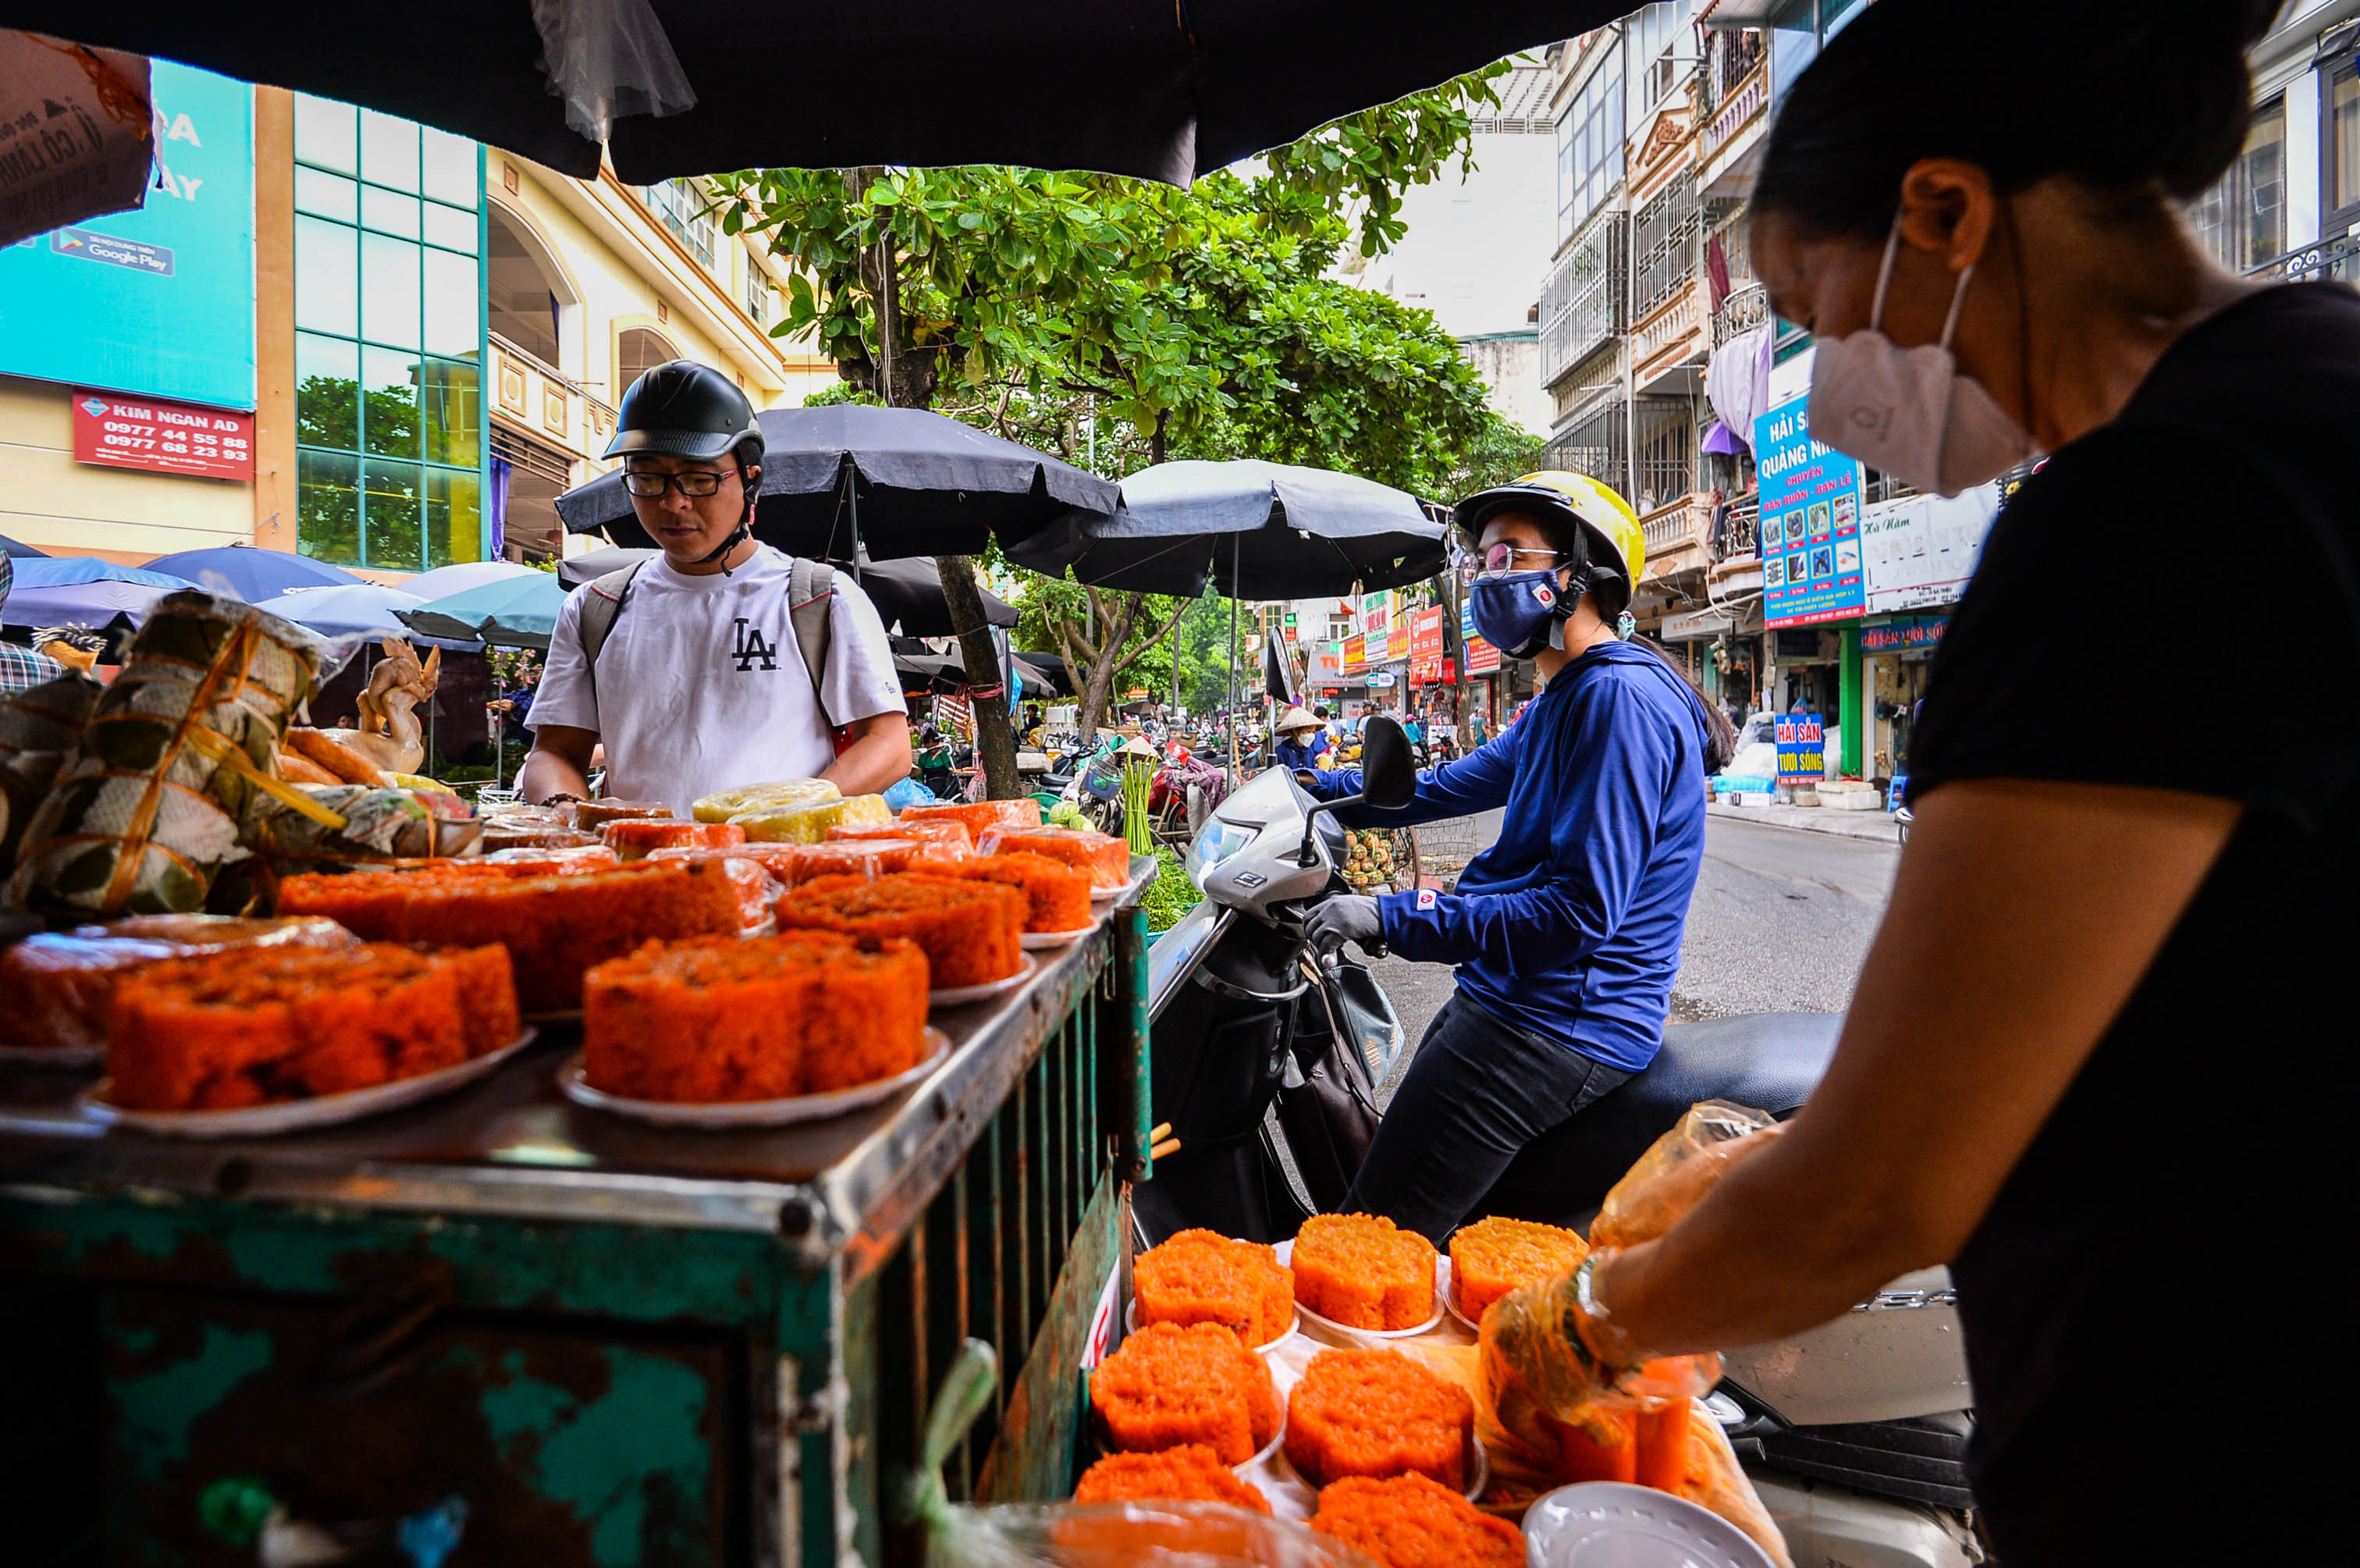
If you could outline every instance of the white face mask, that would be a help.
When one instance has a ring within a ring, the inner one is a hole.
[[[1878,327],[1899,236],[1897,218],[1884,254],[1868,328],[1841,337],[1818,342],[1808,405],[1809,433],[1818,441],[1916,487],[1948,498],[1991,480],[2036,453],[2035,442],[1976,379],[1960,374],[1950,348],[1973,265],[1961,273],[1939,343],[1901,350]]]

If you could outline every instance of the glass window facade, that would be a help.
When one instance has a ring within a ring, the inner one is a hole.
[[[2243,151],[2213,190],[2192,204],[2190,216],[2201,240],[2216,259],[2231,270],[2245,272],[2281,255],[2286,250],[2285,167],[2286,123],[2282,99],[2256,109]]]
[[[482,558],[486,411],[483,396],[482,151],[475,143],[397,117],[298,93],[295,111],[295,283],[299,544],[301,553],[340,565],[413,571]]]
[[[639,188],[639,194],[650,210],[706,269],[715,264],[718,225],[706,212],[712,199],[697,181],[676,178],[656,185]]]
[[[1572,236],[1614,190],[1623,178],[1625,148],[1622,74],[1619,59],[1611,58],[1590,77],[1558,122],[1557,183],[1560,213],[1559,243]]]

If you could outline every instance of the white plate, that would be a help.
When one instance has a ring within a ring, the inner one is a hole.
[[[1058,948],[1088,936],[1098,927],[1094,925],[1060,932],[1038,933],[1028,932],[1022,935],[1021,943],[1022,948],[1029,951]]]
[[[64,1069],[82,1069],[99,1064],[104,1059],[104,1045],[95,1045],[58,1047],[38,1047],[0,1044],[0,1062]]]
[[[1280,1420],[1275,1432],[1267,1444],[1247,1461],[1231,1467],[1234,1473],[1241,1477],[1269,1460],[1279,1452],[1283,1444],[1286,1427],[1286,1411],[1283,1401],[1279,1408]]]
[[[1528,1568],[1773,1568],[1769,1555],[1734,1526],[1699,1506],[1657,1490],[1623,1483],[1594,1482],[1557,1488],[1534,1501],[1524,1519]]]
[[[1102,904],[1110,902],[1120,897],[1130,884],[1126,883],[1120,886],[1103,888],[1093,885],[1090,894],[1093,904]]]
[[[961,1005],[1004,993],[1023,984],[1038,972],[1039,961],[1028,955],[1022,957],[1019,970],[1013,974],[1000,980],[971,986],[933,989],[929,994],[931,1006],[937,1007]]]
[[[824,1119],[877,1103],[930,1075],[947,1058],[951,1042],[941,1030],[929,1027],[924,1035],[933,1048],[923,1061],[896,1076],[837,1091],[765,1101],[700,1102],[640,1100],[605,1093],[585,1082],[582,1054],[576,1053],[560,1069],[557,1082],[563,1094],[577,1103],[658,1125],[710,1128],[783,1125]]]
[[[1394,1340],[1409,1338],[1429,1332],[1440,1323],[1444,1315],[1443,1269],[1448,1259],[1437,1252],[1437,1293],[1434,1312],[1426,1321],[1411,1328],[1391,1331],[1378,1331],[1347,1325],[1327,1319],[1298,1301],[1297,1310],[1302,1320],[1333,1332],[1374,1340]],[[1275,1245],[1274,1249],[1278,1261],[1290,1266],[1293,1242],[1291,1238]]]
[[[1253,1347],[1258,1354],[1267,1356],[1274,1354],[1296,1337],[1300,1331],[1302,1310],[1298,1305],[1286,1330],[1271,1341]],[[1135,1297],[1126,1307],[1125,1322],[1125,1333],[1136,1333],[1139,1328],[1137,1302]]]
[[[1437,1270],[1437,1289],[1447,1312],[1455,1321],[1470,1331],[1480,1334],[1480,1321],[1469,1317],[1458,1307],[1455,1298],[1455,1282],[1450,1259],[1447,1250],[1438,1253]]]
[[[361,1090],[234,1109],[167,1112],[127,1108],[112,1104],[104,1098],[112,1080],[104,1079],[84,1091],[78,1102],[86,1112],[104,1120],[158,1135],[198,1138],[267,1135],[342,1124],[433,1098],[484,1077],[503,1061],[533,1042],[538,1031],[528,1026],[515,1041],[497,1050],[446,1069]]]

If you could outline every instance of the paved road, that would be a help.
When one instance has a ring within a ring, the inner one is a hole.
[[[1676,1021],[1760,1011],[1841,1011],[1847,1004],[1857,970],[1883,911],[1898,856],[1897,845],[1710,817],[1705,858],[1691,911],[1672,1009]],[[1451,991],[1450,969],[1387,958],[1372,965],[1393,1002],[1413,1047]]]

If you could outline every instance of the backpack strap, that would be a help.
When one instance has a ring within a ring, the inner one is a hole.
[[[828,564],[794,557],[791,558],[790,608],[792,628],[802,657],[814,685],[823,724],[832,729],[836,728],[826,712],[824,685],[832,642],[831,616],[834,570]]]
[[[576,623],[595,705],[596,700],[596,668],[598,657],[627,602],[632,580],[644,562],[636,562],[591,582]]]

